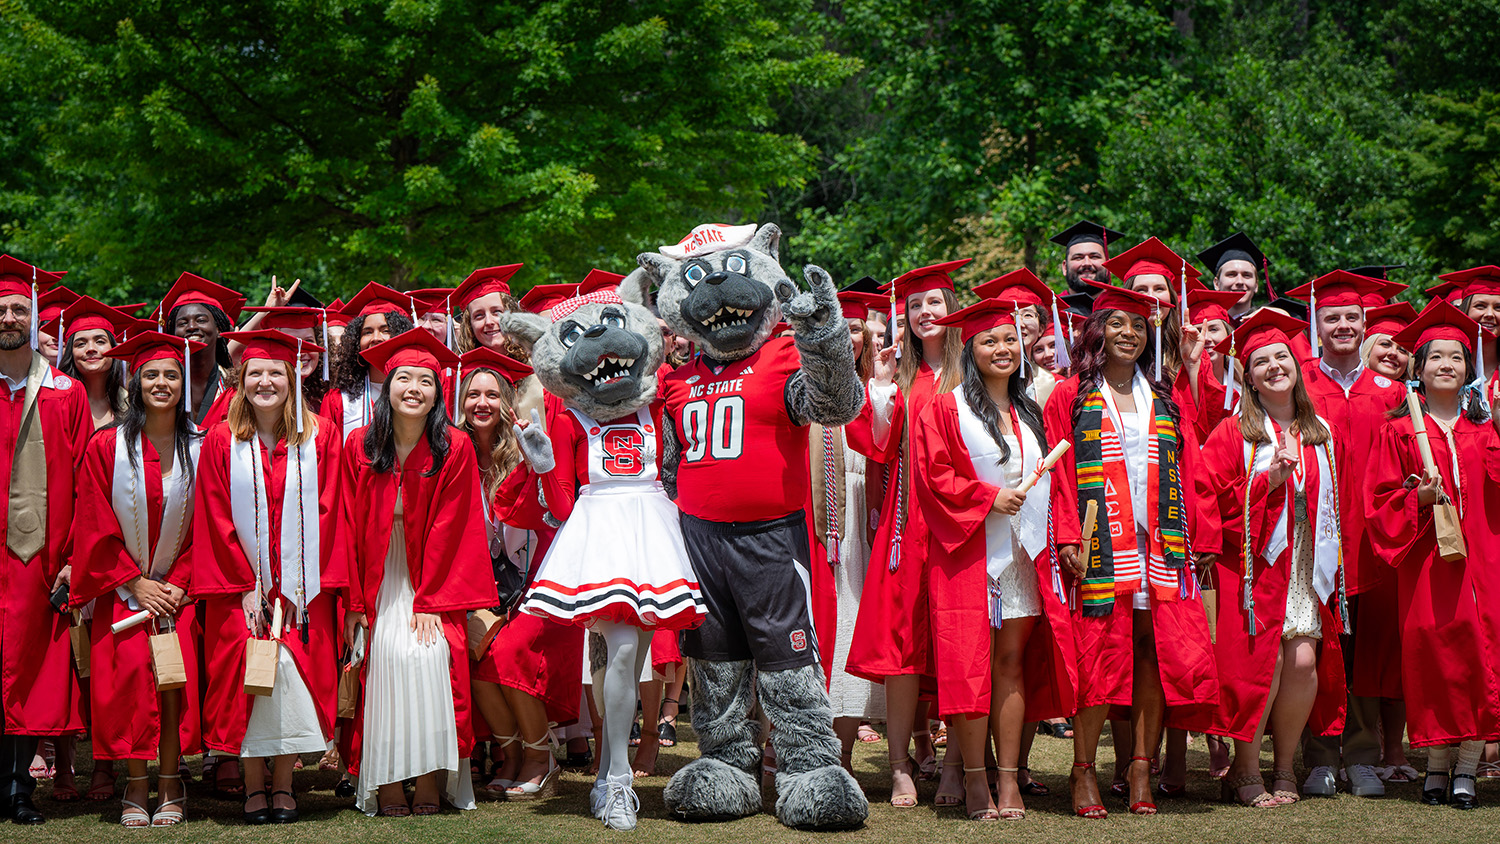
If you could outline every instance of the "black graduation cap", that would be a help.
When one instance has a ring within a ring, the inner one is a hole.
[[[1073,292],[1056,297],[1064,302],[1069,309],[1084,316],[1092,314],[1094,295],[1089,292]]]
[[[888,292],[882,289],[882,285],[872,276],[866,275],[847,285],[841,288],[839,292],[853,292],[866,293],[876,295],[888,295]]]
[[[1282,311],[1302,321],[1308,321],[1310,312],[1308,303],[1287,296],[1283,296],[1276,299],[1270,306]]]
[[[310,293],[304,285],[298,285],[297,289],[293,292],[288,302],[288,306],[297,306],[322,309],[325,305],[322,301]]]
[[[1215,276],[1224,263],[1231,260],[1242,260],[1250,262],[1259,271],[1263,271],[1267,266],[1266,256],[1249,237],[1242,232],[1238,232],[1198,253],[1197,257]]]
[[[1122,233],[1109,229],[1102,225],[1086,220],[1077,223],[1050,238],[1051,242],[1068,248],[1078,243],[1085,242],[1091,242],[1100,243],[1108,251],[1110,243],[1123,243],[1126,236]]]
[[[1389,280],[1389,270],[1400,269],[1407,267],[1403,264],[1398,265],[1369,265],[1350,268],[1346,271],[1357,275],[1384,280]]]

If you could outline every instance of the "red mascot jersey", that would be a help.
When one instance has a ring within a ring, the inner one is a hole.
[[[790,418],[785,397],[786,380],[800,367],[799,357],[791,338],[775,338],[746,358],[729,363],[716,373],[700,355],[667,376],[662,387],[665,423],[673,425],[679,445],[676,502],[682,511],[701,519],[720,522],[762,521],[782,517],[802,509],[809,493],[808,448],[806,430]]]

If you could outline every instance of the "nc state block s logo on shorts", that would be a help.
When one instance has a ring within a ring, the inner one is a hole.
[[[808,646],[807,637],[804,630],[800,629],[791,632],[789,637],[791,646],[794,651],[799,653],[805,651]]]

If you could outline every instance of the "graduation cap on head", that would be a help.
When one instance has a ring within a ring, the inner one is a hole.
[[[93,330],[105,330],[117,341],[139,321],[124,312],[87,296],[80,296],[65,306],[57,307],[57,315],[40,327],[42,331],[57,338],[57,355],[53,365],[60,367],[67,336],[80,331]]]
[[[1074,224],[1049,238],[1050,242],[1064,246],[1065,251],[1075,245],[1086,242],[1099,243],[1104,249],[1106,257],[1109,253],[1110,244],[1123,242],[1125,235],[1094,222],[1085,220]]]
[[[885,291],[894,290],[898,302],[904,309],[904,303],[910,296],[936,289],[956,290],[950,274],[971,262],[972,259],[959,259],[916,268],[900,275],[886,286]]]
[[[985,298],[974,304],[934,321],[938,325],[960,327],[961,338],[966,343],[976,335],[1003,325],[1016,325],[1014,308],[1009,304],[995,299]]]
[[[1406,264],[1400,264],[1396,265],[1367,265],[1350,268],[1347,270],[1354,274],[1384,280],[1389,280],[1389,270],[1406,268]]]
[[[343,310],[350,319],[372,315],[398,312],[404,315],[410,315],[412,302],[409,296],[390,287],[371,281],[361,289],[345,306]]]
[[[884,296],[885,294],[883,287],[873,276],[865,275],[851,283],[840,289],[840,292],[852,292],[872,294]]]
[[[1428,290],[1430,295],[1439,296],[1452,302],[1456,302],[1473,295],[1500,295],[1500,266],[1487,265],[1447,273],[1437,276],[1445,282]]]
[[[1197,257],[1209,268],[1211,277],[1216,278],[1226,263],[1237,260],[1246,261],[1254,266],[1266,285],[1268,299],[1274,303],[1279,297],[1272,284],[1269,269],[1269,262],[1263,251],[1244,232],[1238,232],[1198,253]]]
[[[1254,352],[1265,347],[1279,343],[1287,345],[1290,351],[1292,347],[1292,338],[1298,335],[1307,327],[1306,323],[1272,308],[1261,308],[1244,321],[1232,334],[1232,345],[1230,351],[1242,362],[1247,363]]]
[[[1153,236],[1140,244],[1106,261],[1104,267],[1126,284],[1135,276],[1148,274],[1164,276],[1175,291],[1184,281],[1184,273],[1189,286],[1202,287],[1197,281],[1202,272],[1168,247],[1159,239]]]
[[[307,288],[299,284],[292,292],[288,300],[288,305],[293,306],[309,308],[316,308],[320,309],[324,307],[324,303],[317,297],[310,293]]]
[[[583,280],[578,283],[576,290],[577,295],[582,295],[601,290],[612,289],[617,289],[620,283],[625,279],[624,275],[595,268],[590,270]]]
[[[1380,286],[1376,291],[1361,296],[1361,304],[1367,309],[1378,307],[1388,304],[1393,297],[1407,289],[1406,285],[1379,279],[1375,279]]]
[[[1232,320],[1229,314],[1229,308],[1239,301],[1241,293],[1237,291],[1222,291],[1205,289],[1189,290],[1187,302],[1190,325],[1198,325],[1211,320],[1221,320],[1232,326]]]
[[[1063,294],[1057,297],[1066,305],[1068,309],[1079,315],[1086,317],[1093,312],[1095,295],[1088,290]]]
[[[1418,314],[1409,302],[1403,301],[1367,309],[1365,333],[1367,338],[1377,334],[1383,334],[1393,337],[1415,320]]]
[[[1436,299],[1428,304],[1412,323],[1394,336],[1395,342],[1414,353],[1424,344],[1437,340],[1455,340],[1471,353],[1475,352],[1480,327],[1478,323],[1444,300]]]
[[[314,329],[319,325],[323,313],[322,308],[278,306],[250,306],[243,310],[248,313],[260,313],[264,315],[259,325],[259,329],[282,331],[301,329]]]
[[[552,306],[576,295],[577,289],[577,284],[568,283],[564,284],[541,284],[533,286],[520,298],[519,303],[523,309],[536,314],[546,315]]]
[[[492,293],[511,294],[510,279],[525,264],[517,263],[513,264],[475,269],[455,290],[453,300],[460,309],[467,309],[474,300]]]
[[[59,281],[67,273],[43,271],[35,266],[9,255],[0,255],[0,296],[21,295],[33,297],[39,296]]]
[[[481,345],[459,356],[459,360],[453,380],[453,399],[452,414],[455,420],[461,422],[462,411],[461,392],[465,372],[473,373],[480,370],[490,370],[514,389],[522,379],[533,373],[533,368],[527,364]]]
[[[143,330],[105,352],[105,356],[124,361],[132,371],[138,370],[143,366],[156,360],[172,360],[178,364],[182,372],[182,407],[185,412],[191,412],[191,370],[185,363],[189,355],[197,353],[208,347],[204,344],[153,330]]]
[[[61,313],[63,308],[77,301],[81,296],[65,286],[58,285],[37,296],[37,319],[43,323],[54,321]]]
[[[249,331],[227,332],[224,337],[243,344],[242,363],[247,363],[253,360],[268,360],[287,364],[293,378],[292,400],[297,401],[297,417],[296,423],[298,434],[304,430],[304,403],[298,400],[302,395],[302,377],[299,357],[306,352],[322,353],[324,348],[292,336],[280,330],[263,328]],[[316,313],[310,309],[285,309],[290,310],[304,310]]]
[[[189,272],[183,272],[162,299],[155,314],[158,324],[165,326],[173,311],[184,305],[197,304],[213,307],[221,311],[232,325],[237,319],[246,301],[246,297],[234,290]]]
[[[408,366],[424,368],[437,372],[457,366],[461,359],[427,331],[419,328],[414,328],[364,350],[360,353],[371,367],[390,374],[399,367]]]
[[[452,309],[451,303],[456,291],[452,288],[428,288],[405,291],[413,303],[415,312],[420,316],[426,316],[435,313],[450,313]]]
[[[837,297],[840,303],[842,315],[845,319],[854,319],[867,320],[870,311],[884,311],[888,305],[888,297],[877,293],[870,293],[846,289],[838,292]]]
[[[330,325],[347,326],[353,317],[345,312],[346,304],[341,298],[337,298],[324,307],[326,322]]]

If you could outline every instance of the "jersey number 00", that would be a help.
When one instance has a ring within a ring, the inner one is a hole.
[[[697,462],[707,455],[717,460],[737,459],[743,453],[745,418],[745,406],[743,397],[738,395],[725,395],[714,399],[711,406],[708,400],[698,400],[687,403],[683,409],[683,427],[686,445],[683,457],[687,462]]]

